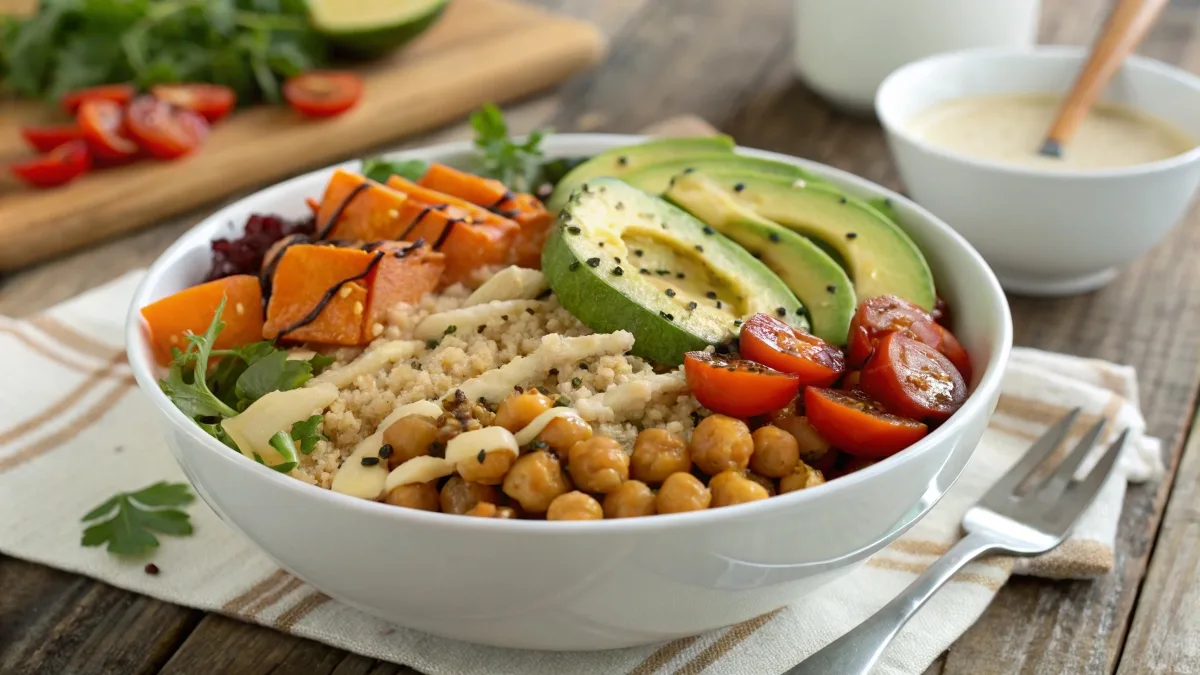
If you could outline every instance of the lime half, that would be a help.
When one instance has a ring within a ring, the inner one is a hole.
[[[309,0],[309,15],[314,28],[336,46],[352,53],[364,56],[375,56],[407,43],[433,24],[442,14],[449,0]]]

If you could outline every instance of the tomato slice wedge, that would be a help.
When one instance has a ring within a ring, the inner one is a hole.
[[[92,164],[87,144],[80,139],[59,145],[47,154],[24,162],[15,163],[10,166],[11,171],[24,182],[37,187],[51,187],[68,183],[87,171]]]
[[[74,124],[67,125],[21,127],[20,133],[30,146],[39,152],[46,153],[67,142],[82,139],[82,132],[78,126]]]
[[[867,299],[859,307],[851,322],[847,352],[847,363],[852,367],[861,367],[871,355],[879,339],[885,334],[898,331],[907,333],[913,338],[937,348],[941,337],[936,324],[928,312],[908,301],[893,295],[884,295]]]
[[[941,341],[939,349],[955,367],[959,372],[965,383],[970,384],[973,372],[969,355],[963,346],[949,329],[939,324],[938,328],[941,334]]]
[[[130,104],[126,112],[126,126],[131,137],[150,154],[161,159],[174,159],[190,153],[202,143],[209,131],[208,123],[198,114],[151,96],[142,96]]]
[[[805,409],[810,424],[832,445],[847,454],[869,458],[881,458],[890,456],[916,442],[927,434],[929,428],[923,423],[888,413],[882,407],[859,392],[849,392],[824,388],[809,387],[805,391]]]
[[[186,83],[186,84],[155,85],[151,90],[151,94],[158,99],[201,115],[208,123],[212,124],[227,116],[236,103],[236,93],[231,88],[220,85],[205,83]]]
[[[284,96],[291,106],[302,114],[312,117],[328,117],[340,114],[355,105],[362,96],[363,86],[361,79],[353,73],[341,71],[310,71],[286,79],[283,88]]]
[[[735,417],[742,418],[765,414],[784,408],[798,394],[800,383],[797,375],[779,372],[757,363],[704,352],[686,352],[684,365],[686,378],[691,393],[704,406],[715,412]]]
[[[77,121],[84,139],[95,158],[117,162],[133,158],[140,152],[136,143],[123,135],[123,110],[121,105],[112,101],[98,98],[84,100],[78,107]]]
[[[62,97],[60,102],[64,110],[71,115],[75,115],[84,100],[106,100],[123,106],[132,100],[136,92],[132,84],[125,83],[120,84],[104,85],[80,89],[69,92]]]
[[[845,359],[841,350],[812,335],[796,329],[774,317],[764,313],[757,313],[744,323],[740,332],[739,349],[743,357],[779,371],[797,375],[802,386],[828,386],[838,379],[845,370]]]
[[[895,414],[919,420],[941,421],[947,418],[960,407],[967,397],[967,388],[961,375],[948,358],[935,349],[902,333],[889,333],[879,340],[874,353],[861,372],[860,387],[864,393],[883,405],[886,410]]]

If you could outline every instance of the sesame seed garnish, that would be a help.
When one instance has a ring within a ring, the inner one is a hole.
[[[235,311],[239,316],[245,314],[245,308],[243,303],[239,302],[235,304]]]
[[[853,232],[849,232],[845,235],[847,239],[851,240],[856,239],[857,235],[857,233]]]
[[[399,214],[398,210],[396,209],[389,209],[387,213],[388,217],[393,219],[398,218]]]
[[[744,190],[745,188],[745,184],[740,182],[734,185],[733,188],[735,192],[740,192]]]
[[[599,257],[592,257],[594,258],[589,258],[586,262],[590,267],[595,268],[599,266],[601,261]]]
[[[739,326],[743,323],[740,319],[736,319],[732,322],[735,326]]]
[[[588,364],[584,362],[580,362],[577,367],[582,370],[586,371],[590,370]]]
[[[605,243],[603,242],[599,242],[598,245],[601,249],[602,248],[605,246]]]
[[[366,466],[372,466],[380,464],[380,457],[376,456],[367,456],[361,458],[361,465]]]
[[[826,286],[826,288],[827,292],[832,294],[837,292],[837,286],[833,284],[831,284]]]
[[[718,300],[715,305],[717,309],[721,309],[723,306],[722,302],[719,300]]]
[[[665,294],[669,297],[674,297],[677,293],[672,289],[669,288],[665,290]]]
[[[644,255],[644,251],[641,249],[634,249],[634,254],[639,257],[641,257]]]
[[[486,449],[481,449],[476,457],[478,463],[481,464],[485,462],[486,456]]]
[[[685,273],[681,272],[676,273],[676,279],[682,279],[686,278],[686,277]]]
[[[703,233],[706,235],[711,235],[715,234],[715,230],[710,226],[706,225],[703,228]]]
[[[577,226],[568,226],[567,231],[572,234],[580,234],[582,229]]]
[[[477,327],[477,332],[478,334],[482,334],[485,330],[486,329],[486,325],[481,325]]]
[[[552,368],[548,371],[551,376],[555,376],[559,374],[559,370],[556,368]]]
[[[639,273],[645,275],[649,275],[650,271],[649,270],[645,268],[641,268],[640,270],[639,268]]]
[[[668,275],[671,273],[670,270],[663,269],[659,269],[654,272],[659,275]]]
[[[355,316],[361,316],[364,311],[364,307],[362,301],[356,301],[353,306],[353,312]]]
[[[623,202],[618,201],[615,205],[615,209],[618,210],[624,210],[624,206]]]
[[[624,273],[623,269],[619,266],[613,268],[612,273],[615,276],[622,276]]]
[[[501,315],[502,322],[503,321],[508,321],[509,319],[509,315],[505,314],[503,315]]]
[[[848,201],[846,197],[842,196],[843,197],[839,197],[839,203],[844,205]]]
[[[669,320],[673,320],[673,316],[672,315],[662,311],[659,312],[660,316],[661,317]]]
[[[628,158],[623,155],[617,157],[617,162],[619,166],[626,166],[628,163]]]
[[[696,168],[692,167],[688,167],[684,169],[682,173],[685,174],[689,174],[694,172]]]
[[[530,315],[534,315],[535,311],[531,308],[527,308],[526,307],[525,312]]]
[[[343,299],[348,298],[352,291],[351,287],[348,285],[341,288],[338,293],[339,297]]]
[[[580,268],[580,263],[577,261],[573,261],[573,262],[569,264],[568,268],[570,271],[574,271]]]
[[[711,291],[706,292],[706,297],[710,299],[716,299],[718,294],[714,291],[709,290]]]
[[[394,450],[392,445],[388,444],[384,444],[379,448],[378,456],[382,459],[387,459],[393,454]]]
[[[614,257],[614,261],[618,264],[621,264],[621,259],[618,257]]]
[[[690,301],[687,306],[689,310],[695,310],[698,306],[698,304],[694,301]]]
[[[768,236],[769,236],[770,241],[775,242],[779,242],[781,239],[781,235],[777,232],[770,232]]]
[[[694,247],[696,251],[703,253],[704,251],[703,247],[700,245],[695,245]]]
[[[783,307],[778,307],[776,310],[777,315],[781,317],[787,316],[786,315],[786,309]]]

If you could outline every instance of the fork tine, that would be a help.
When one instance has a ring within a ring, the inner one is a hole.
[[[1083,511],[1092,503],[1112,471],[1128,436],[1129,429],[1125,429],[1109,448],[1088,474],[1087,478],[1068,487],[1063,498],[1056,509],[1057,520],[1061,523],[1069,524],[1074,522]]]
[[[990,488],[983,499],[1008,499],[1013,496],[1016,487],[1046,460],[1063,439],[1079,413],[1081,408],[1075,408],[1047,430],[1015,465]]]
[[[1072,451],[1046,480],[1042,486],[1032,488],[1037,491],[1036,498],[1047,503],[1052,503],[1058,500],[1067,487],[1072,481],[1075,473],[1095,444],[1107,421],[1102,418],[1083,436]]]

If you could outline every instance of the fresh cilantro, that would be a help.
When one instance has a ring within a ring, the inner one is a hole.
[[[321,415],[314,415],[309,418],[300,422],[293,424],[290,435],[292,440],[300,443],[300,451],[306,455],[310,454],[315,448],[318,441],[323,440],[328,440],[327,437],[320,433],[317,429],[323,419]]]
[[[106,544],[109,553],[129,556],[145,553],[159,547],[159,542],[156,533],[178,536],[189,536],[193,531],[188,514],[180,508],[195,500],[187,484],[159,482],[135,492],[119,493],[85,515],[81,521],[85,523],[96,521],[85,529],[81,542],[83,546],[91,547]]]
[[[481,170],[477,173],[499,180],[512,190],[519,192],[531,192],[537,187],[542,171],[543,154],[540,145],[545,135],[550,133],[550,129],[533,130],[522,144],[509,138],[507,125],[501,111],[493,104],[487,103],[471,115],[470,123],[475,132],[474,144],[480,152]]]
[[[393,175],[398,175],[411,181],[418,181],[428,170],[428,163],[423,160],[416,159],[408,160],[386,160],[382,158],[368,158],[363,160],[361,173],[366,177],[380,183],[384,183]]]
[[[281,473],[287,473],[294,469],[298,466],[298,460],[297,451],[292,438],[287,432],[279,431],[272,436],[269,443],[273,448],[277,450],[285,461],[268,467]],[[255,453],[255,459],[265,464],[260,456]]]

